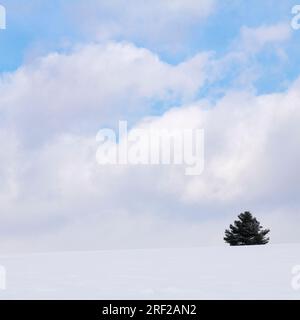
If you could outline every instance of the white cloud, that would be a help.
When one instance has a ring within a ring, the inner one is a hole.
[[[256,96],[252,91],[236,92],[228,91],[225,97],[212,104],[206,101],[194,102],[197,92],[209,77],[211,58],[206,54],[200,54],[180,64],[174,66],[164,62],[151,52],[126,43],[110,43],[105,45],[91,45],[80,47],[68,54],[51,54],[30,65],[24,66],[14,73],[2,76],[0,87],[0,101],[1,121],[0,140],[2,147],[0,151],[1,170],[0,221],[1,248],[8,250],[93,249],[115,247],[172,246],[221,243],[223,230],[242,209],[252,210],[272,227],[272,236],[275,241],[300,240],[296,234],[294,221],[298,221],[297,187],[300,179],[298,167],[299,159],[299,103],[300,81],[296,82],[285,93]],[[100,167],[96,162],[96,133],[102,126],[115,125],[123,118],[138,122],[135,127],[146,126],[169,128],[204,127],[206,138],[205,170],[201,177],[187,177],[181,167]],[[148,118],[149,102],[164,102],[169,107],[175,101],[181,104],[181,108],[174,108],[157,117]],[[277,221],[271,220],[272,212]]]
[[[193,99],[206,78],[204,70],[209,57],[207,54],[200,54],[187,61],[174,66],[161,61],[157,56],[148,50],[136,47],[127,43],[110,43],[103,45],[92,45],[82,46],[67,54],[61,54],[53,53],[2,77],[0,87],[0,98],[1,110],[6,118],[6,126],[10,122],[11,126],[15,126],[25,138],[29,136],[31,142],[62,132],[95,132],[100,126],[107,125],[120,118],[135,119],[150,111],[152,105],[159,102],[168,103],[187,101]]]
[[[229,89],[234,90],[256,90],[255,82],[261,80],[266,81],[268,76],[273,77],[275,72],[279,74],[282,72],[282,84],[287,79],[284,79],[286,63],[288,62],[288,56],[286,48],[288,41],[291,37],[291,30],[288,24],[279,23],[273,25],[261,26],[254,28],[250,28],[245,26],[241,28],[239,34],[231,43],[226,53],[219,58],[211,59],[210,69],[210,80],[212,84],[221,79],[225,83],[224,92]],[[261,53],[264,57],[261,59]],[[216,89],[220,90],[220,87]]]
[[[171,50],[178,49],[180,41],[189,29],[196,23],[202,22],[204,18],[213,13],[216,6],[216,0],[152,0],[145,1],[133,0],[129,1],[125,0],[117,0],[109,1],[97,0],[99,1],[86,0],[84,4],[76,2],[72,7],[67,7],[68,15],[73,17],[77,27],[81,28],[84,33],[88,35],[89,39],[97,40],[118,39],[129,39],[134,42],[136,41],[151,44],[157,44]]]
[[[93,137],[88,138],[72,135],[62,135],[35,151],[19,150],[16,157],[15,147],[11,149],[11,156],[15,161],[15,165],[8,168],[14,178],[14,187],[10,189],[10,183],[2,192],[9,195],[2,203],[1,221],[2,239],[2,248],[26,248],[42,250],[63,248],[68,249],[168,246],[177,246],[221,243],[223,229],[243,209],[253,210],[266,225],[272,227],[273,241],[299,241],[294,222],[299,220],[297,210],[297,185],[300,179],[298,167],[300,156],[298,149],[300,133],[298,124],[300,119],[299,104],[299,81],[286,92],[256,97],[249,93],[231,93],[212,106],[202,103],[171,110],[160,117],[142,120],[138,126],[170,127],[204,127],[206,132],[206,160],[204,174],[199,177],[187,177],[181,167],[101,167],[96,163],[95,156],[97,145]],[[39,241],[32,239],[32,232]]]
[[[265,26],[260,26],[256,28],[243,27],[241,30],[240,40],[241,42],[241,46],[248,52],[254,53],[259,51],[265,46],[271,44],[277,44],[286,41],[290,38],[292,33],[289,25],[285,23],[280,23],[280,24]]]

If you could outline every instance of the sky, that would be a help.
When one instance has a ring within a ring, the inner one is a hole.
[[[273,0],[232,1],[206,0],[51,0],[0,0],[6,11],[7,28],[0,33],[0,252],[79,250],[223,245],[223,232],[240,212],[250,210],[271,232],[272,243],[300,242],[300,208],[298,187],[300,180],[299,160],[300,126],[300,31],[292,28],[292,9],[298,2]],[[205,162],[201,176],[186,176],[181,167],[167,166],[100,166],[96,160],[97,145],[96,134],[102,128],[116,128],[120,120],[128,121],[130,129],[147,127],[168,128],[202,128],[205,133]]]

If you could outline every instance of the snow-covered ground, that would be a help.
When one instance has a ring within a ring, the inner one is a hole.
[[[300,244],[294,245],[271,245],[255,247],[215,247],[184,249],[167,249],[112,251],[56,253],[9,256],[0,256],[0,264],[6,268],[6,290],[0,290],[0,299],[173,299],[300,299],[300,290],[294,290],[291,284],[293,276],[292,269],[295,265],[300,265]]]

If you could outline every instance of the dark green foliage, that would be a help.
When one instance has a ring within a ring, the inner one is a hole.
[[[224,240],[232,246],[255,245],[264,245],[269,242],[269,238],[266,238],[266,235],[271,231],[263,228],[257,220],[250,212],[245,212],[238,216],[239,220],[235,221],[234,225],[230,225],[230,230],[226,229]]]

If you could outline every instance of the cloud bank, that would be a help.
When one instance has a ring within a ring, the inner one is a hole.
[[[159,247],[176,247],[221,244],[224,230],[240,211],[251,210],[265,226],[272,229],[272,242],[300,242],[299,229],[300,221],[297,188],[300,178],[298,167],[299,160],[300,80],[281,79],[282,89],[262,93],[257,90],[256,82],[269,73],[288,65],[287,43],[291,41],[292,33],[285,22],[252,26],[243,25],[222,52],[199,50],[193,54],[195,48],[187,48],[188,54],[178,63],[170,62],[157,53],[165,44],[168,51],[175,51],[186,42],[194,25],[200,25],[216,12],[219,2],[210,0],[130,1],[112,1],[75,1],[64,9],[73,24],[78,24],[78,32],[85,34],[85,42],[75,41],[62,51],[56,50],[27,59],[16,71],[1,73],[0,84],[0,252]],[[147,128],[166,129],[183,128],[205,129],[205,167],[202,176],[186,177],[183,166],[100,166],[96,160],[97,144],[96,135],[101,128],[116,128],[120,120],[127,120],[131,129]],[[27,8],[30,12],[41,6],[38,0]]]
[[[71,249],[199,245],[220,243],[223,230],[235,215],[242,209],[253,209],[273,231],[273,241],[298,241],[295,230],[295,221],[299,222],[297,195],[299,152],[299,103],[300,81],[295,81],[286,92],[258,96],[251,90],[227,90],[226,94],[214,102],[208,99],[196,99],[196,94],[210,77],[207,71],[208,66],[215,63],[209,54],[203,53],[177,65],[169,65],[148,50],[126,43],[108,43],[104,45],[90,45],[76,48],[68,54],[51,54],[2,77],[0,89],[1,121],[1,212],[1,250],[52,250]],[[205,170],[200,177],[187,177],[180,166],[146,166],[130,167],[98,166],[96,159],[97,143],[95,137],[98,129],[108,125],[116,125],[120,118],[132,120],[132,128],[203,128],[205,132]],[[181,107],[172,107],[158,115],[149,117],[154,107],[149,101],[157,103],[161,101],[170,105],[179,103]]]

